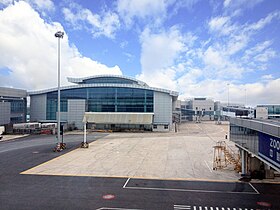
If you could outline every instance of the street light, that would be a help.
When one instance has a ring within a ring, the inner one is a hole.
[[[58,61],[57,65],[58,73],[58,101],[57,106],[58,110],[57,123],[57,133],[58,143],[56,149],[55,147],[55,151],[60,151],[64,149],[65,149],[65,144],[62,143],[60,139],[60,126],[61,122],[60,117],[60,71],[61,67],[60,56],[61,52],[60,39],[62,39],[64,35],[64,32],[60,31],[59,31],[55,33],[55,37],[58,38]]]
[[[230,116],[229,111],[230,113],[229,106],[229,85],[231,84],[227,83],[228,89],[228,100],[227,105],[228,115],[228,120],[229,118],[229,114]]]

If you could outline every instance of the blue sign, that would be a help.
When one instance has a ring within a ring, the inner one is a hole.
[[[276,166],[280,169],[280,138],[275,137],[270,135],[259,132],[259,155],[266,160]]]

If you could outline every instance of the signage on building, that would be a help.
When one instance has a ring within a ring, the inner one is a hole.
[[[275,137],[270,135],[259,132],[259,155],[271,163],[275,166],[280,169],[280,138]]]

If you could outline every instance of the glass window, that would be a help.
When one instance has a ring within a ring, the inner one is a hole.
[[[153,97],[154,93],[150,90],[131,88],[99,87],[93,88],[83,88],[63,90],[61,92],[61,112],[67,112],[68,106],[67,99],[86,99],[86,111],[93,112],[153,112]],[[57,104],[57,92],[52,92],[47,94],[47,120],[56,120]]]

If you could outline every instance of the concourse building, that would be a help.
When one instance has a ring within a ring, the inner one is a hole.
[[[68,81],[75,85],[69,86],[61,87],[61,120],[79,129],[83,129],[83,120],[84,116],[90,117],[93,127],[97,129],[122,130],[128,129],[162,131],[168,131],[172,129],[172,113],[175,108],[175,103],[178,97],[178,92],[148,86],[146,83],[133,78],[117,75],[100,75],[82,78],[68,78]],[[57,88],[27,92],[30,97],[30,121],[37,121],[41,122],[48,121],[55,121],[57,116]]]
[[[263,178],[274,178],[274,174],[279,174],[280,170],[280,122],[275,120],[262,119],[258,119],[230,118],[230,140],[234,142],[236,146],[240,149],[242,168],[242,174],[249,174],[253,176],[257,176]]]
[[[22,123],[26,121],[27,107],[27,92],[28,91],[19,89],[3,87],[0,87],[0,126],[3,125],[7,125],[17,123]]]

